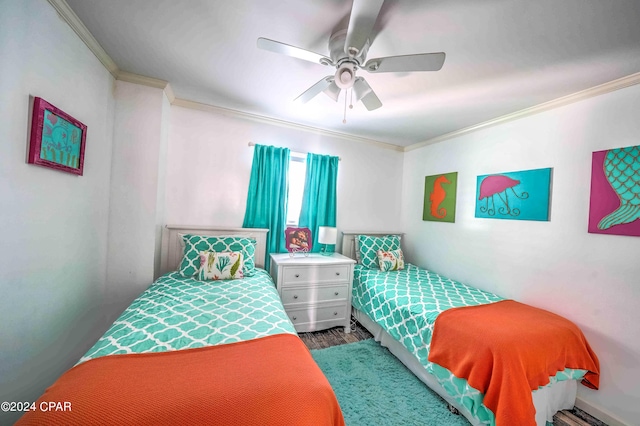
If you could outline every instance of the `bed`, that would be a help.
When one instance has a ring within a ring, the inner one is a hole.
[[[598,387],[598,361],[579,329],[567,320],[551,313],[501,298],[497,295],[476,289],[407,263],[404,269],[385,272],[372,267],[371,260],[359,259],[358,241],[365,243],[365,249],[380,248],[388,254],[399,248],[400,233],[385,233],[343,232],[342,253],[358,261],[354,271],[352,303],[355,318],[416,375],[447,402],[452,410],[462,414],[474,425],[546,425],[558,410],[573,408],[579,381],[592,388]],[[541,385],[531,387],[525,380],[531,376]],[[396,234],[397,238],[393,244],[386,236]],[[369,241],[385,241],[381,248]],[[563,351],[570,355],[569,361]]]
[[[263,267],[267,230],[166,226],[163,232],[161,267],[163,274],[126,309],[107,331],[77,363],[54,383],[19,421],[18,425],[61,424],[117,424],[121,425],[170,424],[279,425],[302,424],[345,425],[333,390],[296,333],[284,310],[273,282]],[[231,279],[203,280],[204,270],[199,270],[200,250],[217,251],[214,273],[230,274]]]

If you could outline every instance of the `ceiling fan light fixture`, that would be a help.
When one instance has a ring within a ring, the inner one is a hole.
[[[335,74],[335,82],[338,87],[342,89],[347,89],[352,87],[356,79],[355,73],[355,69],[354,65],[348,62],[346,62],[339,66]]]
[[[332,80],[330,85],[325,89],[322,91],[329,97],[336,102],[338,101],[339,93],[340,95],[341,89],[335,84],[336,83]]]
[[[344,84],[348,84],[352,79],[353,75],[350,71],[346,70],[342,70],[340,77],[340,81]]]
[[[363,82],[361,77],[359,77],[356,81],[353,86],[353,92],[355,96],[355,101],[358,102],[371,91],[371,88]]]

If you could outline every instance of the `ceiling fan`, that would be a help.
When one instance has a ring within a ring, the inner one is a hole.
[[[384,0],[354,0],[347,28],[334,32],[329,41],[329,57],[297,47],[265,38],[258,38],[257,43],[258,48],[328,66],[336,67],[335,74],[324,77],[295,99],[306,103],[322,91],[337,102],[341,91],[351,89],[356,102],[361,101],[370,112],[382,106],[381,102],[364,78],[355,74],[359,67],[371,73],[393,72],[434,71],[440,70],[445,60],[445,52],[427,53],[384,57],[366,60],[366,56],[370,46],[370,37]]]

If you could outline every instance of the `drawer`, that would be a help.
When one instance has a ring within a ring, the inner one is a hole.
[[[311,283],[336,282],[349,282],[349,265],[328,265],[326,266],[285,267],[283,274],[283,285],[293,285]]]
[[[283,304],[302,303],[312,303],[337,300],[346,300],[348,296],[348,285],[337,285],[335,286],[293,287],[283,287],[281,297]]]
[[[344,320],[347,316],[347,309],[344,303],[343,305],[329,306],[309,306],[301,308],[286,309],[287,313],[294,325],[310,323],[314,324],[319,322],[335,320]]]

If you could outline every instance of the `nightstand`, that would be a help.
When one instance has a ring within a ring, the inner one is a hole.
[[[293,258],[287,253],[282,254],[271,254],[271,274],[276,286],[286,311],[298,332],[304,332],[320,330],[336,326],[344,326],[345,333],[351,332],[350,323],[352,283],[354,260],[337,253],[328,256],[317,254],[310,254],[306,257],[298,253]]]

